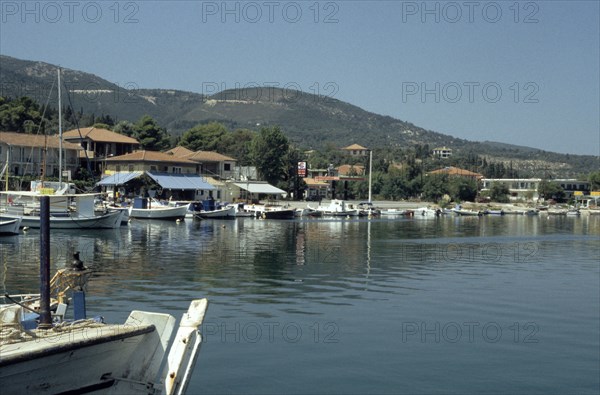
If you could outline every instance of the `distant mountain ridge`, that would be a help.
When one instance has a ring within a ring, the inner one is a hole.
[[[366,111],[356,106],[333,98],[297,91],[270,87],[226,90],[209,96],[191,92],[161,89],[143,89],[132,83],[121,86],[91,74],[63,68],[62,77],[71,94],[73,109],[97,115],[109,115],[117,120],[135,121],[147,113],[172,134],[180,134],[199,123],[214,121],[225,123],[229,128],[245,128],[256,130],[261,126],[279,125],[291,141],[304,148],[318,148],[329,142],[341,146],[357,143],[371,148],[388,147],[405,147],[417,144],[428,144],[430,148],[445,146],[458,150],[470,150],[496,160],[513,161],[516,166],[525,169],[550,169],[563,176],[572,176],[578,173],[586,173],[598,168],[598,158],[591,156],[557,154],[537,149],[496,142],[473,142],[430,131],[408,122]],[[43,104],[47,101],[50,88],[56,85],[56,74],[57,66],[41,62],[22,60],[0,54],[0,95],[10,97],[31,96]],[[50,105],[57,107],[55,94],[50,96]]]

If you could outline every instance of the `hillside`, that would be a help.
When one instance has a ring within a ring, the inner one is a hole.
[[[533,148],[495,142],[473,142],[423,129],[408,122],[369,112],[351,104],[327,97],[314,95],[304,92],[271,88],[256,88],[225,91],[209,96],[184,91],[157,89],[142,89],[133,84],[117,85],[92,74],[63,68],[62,78],[69,91],[73,108],[97,115],[111,115],[114,119],[135,121],[145,114],[151,115],[172,134],[180,134],[196,124],[212,121],[224,122],[229,128],[246,128],[254,130],[261,126],[279,125],[290,139],[303,148],[318,148],[329,142],[339,146],[356,143],[373,148],[390,147],[408,147],[418,144],[427,144],[431,147],[448,146],[457,152],[470,150],[493,160],[512,162],[517,169],[539,172],[540,169],[564,177],[585,173],[598,168],[598,158],[593,156],[569,155],[548,152]],[[51,88],[56,89],[56,66],[46,63],[22,60],[0,55],[0,95],[9,97],[30,96],[44,104],[48,99]],[[50,106],[57,106],[55,90],[50,97]],[[69,102],[63,98],[63,105]]]

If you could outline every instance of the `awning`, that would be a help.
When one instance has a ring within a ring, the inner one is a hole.
[[[266,194],[286,194],[286,192],[267,183],[255,183],[249,182],[247,183],[233,183],[238,187],[251,193]]]
[[[163,189],[178,190],[214,190],[215,187],[208,183],[204,177],[198,175],[188,174],[155,173],[147,172],[145,173],[160,185]]]
[[[98,186],[117,186],[122,185],[142,175],[144,172],[118,172],[104,178],[99,182],[95,184]]]

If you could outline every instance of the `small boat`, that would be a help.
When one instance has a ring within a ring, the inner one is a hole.
[[[248,211],[245,208],[243,203],[236,203],[235,204],[231,204],[227,205],[234,208],[235,217],[255,217],[256,215],[254,212]]]
[[[325,216],[340,216],[345,217],[350,216],[350,217],[359,215],[359,210],[354,208],[354,207],[343,200],[332,199],[329,205],[325,206],[320,206],[313,208],[307,205],[309,209],[320,212]]]
[[[500,209],[501,210],[485,210],[484,213],[486,215],[501,216],[505,214],[504,210]]]
[[[294,219],[296,216],[296,209],[274,208],[268,208],[260,213],[260,218],[265,219]]]
[[[382,211],[374,207],[374,205],[370,202],[363,202],[358,204],[359,216],[369,216],[367,217],[380,216]]]
[[[406,215],[407,211],[408,210],[404,210],[392,208],[392,209],[383,210],[381,211],[381,215],[388,216],[402,216]]]
[[[19,230],[21,222],[21,218],[8,219],[4,219],[0,217],[0,235],[15,235],[19,234]]]
[[[109,210],[103,214],[97,215],[94,208],[94,201],[98,194],[78,194],[44,195],[37,192],[17,191],[0,192],[5,195],[10,202],[2,216],[10,219],[21,218],[21,227],[40,228],[40,199],[44,196],[49,196],[51,208],[50,213],[50,221],[52,229],[112,229],[120,227],[124,212],[116,210]]]
[[[235,207],[230,206],[228,207],[223,207],[212,210],[195,212],[195,217],[203,219],[234,219],[236,216]]]
[[[581,214],[579,209],[569,209],[566,214],[568,216],[579,216]]]
[[[553,208],[555,209],[549,209],[546,211],[548,215],[567,215],[567,214],[569,210],[567,209]]]
[[[191,204],[192,210],[195,218],[204,219],[235,219],[235,207],[230,205],[220,206],[216,206],[214,199],[208,199],[201,202],[196,202]]]
[[[433,209],[428,207],[422,207],[414,210],[413,209],[413,214],[415,218],[420,217],[437,217],[441,215],[441,210],[437,209]]]
[[[164,205],[155,200],[146,198],[134,198],[134,204],[129,209],[129,217],[139,219],[171,220],[184,220],[188,210],[188,206],[184,205],[178,206],[174,206]]]
[[[476,211],[467,209],[463,209],[461,205],[457,205],[456,207],[452,209],[455,215],[462,216],[480,216],[484,214],[480,211]]]

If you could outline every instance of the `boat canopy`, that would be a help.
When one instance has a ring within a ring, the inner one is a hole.
[[[100,186],[117,186],[125,184],[133,179],[141,176],[144,172],[118,172],[104,178],[95,185]]]
[[[146,172],[147,175],[160,185],[163,189],[178,190],[214,190],[215,188],[213,185],[209,184],[205,178],[201,176],[193,174],[179,174]]]
[[[238,187],[243,190],[247,191],[251,193],[264,194],[286,194],[286,192],[267,183],[251,182],[242,182],[240,183],[233,183]]]

